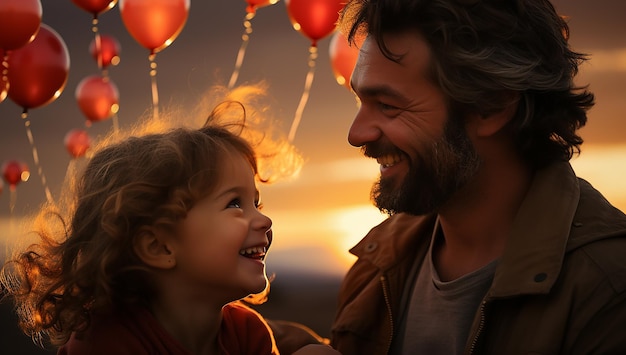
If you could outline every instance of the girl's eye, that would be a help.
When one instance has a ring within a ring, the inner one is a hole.
[[[237,198],[232,200],[228,203],[227,208],[241,208],[241,201]]]
[[[256,202],[255,200],[255,206],[257,209],[258,210],[262,210],[264,206],[263,203],[257,200]]]

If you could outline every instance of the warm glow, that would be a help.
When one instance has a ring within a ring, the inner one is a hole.
[[[585,71],[604,72],[626,72],[626,48],[617,48],[619,49],[594,50],[590,51],[593,53],[590,57],[589,62],[584,64],[581,69]]]
[[[272,257],[280,260],[271,260],[270,264],[274,263],[292,268],[311,270],[322,273],[327,272],[345,272],[356,258],[348,252],[373,227],[387,218],[369,203],[341,206],[331,205],[289,209],[288,205],[281,204],[275,207],[283,209],[265,211],[273,219],[275,236]],[[354,184],[360,181],[374,182],[379,173],[374,162],[365,158],[356,158],[328,162],[327,164],[305,165],[299,178],[275,189],[264,189],[265,194],[268,198],[275,194],[285,194],[288,190],[300,199],[307,200],[306,191],[315,191],[322,186],[326,189],[336,189],[334,193],[348,195],[349,191],[345,189],[345,183]],[[626,210],[626,190],[623,183],[626,178],[626,145],[599,146],[585,145],[581,156],[574,158],[571,163],[577,174],[588,181],[619,209]],[[333,186],[343,186],[343,189],[337,189]]]
[[[293,267],[304,267],[322,272],[334,268],[336,272],[344,272],[356,259],[347,251],[352,247],[374,226],[386,218],[377,209],[370,205],[357,205],[342,208],[315,210],[300,210],[296,211],[282,210],[268,212],[274,223],[273,227],[275,239],[273,247],[273,255],[280,253],[279,257],[284,258],[291,254],[295,254],[293,250],[307,250],[306,254],[300,255],[298,265]],[[333,264],[318,262],[330,258],[336,260]]]
[[[386,219],[388,215],[384,215],[371,205],[360,205],[336,210],[330,217],[330,224],[337,232],[338,237],[334,240],[337,254],[342,257],[348,262],[353,262],[356,258],[346,252],[354,246],[368,233],[371,228]]]
[[[572,159],[571,163],[577,175],[588,181],[607,198],[607,200],[623,211],[626,211],[626,189],[623,182],[626,181],[626,145],[606,145],[600,146],[588,145],[590,146],[583,145],[581,156]]]
[[[20,176],[21,181],[25,182],[29,180],[30,176],[30,172],[28,171],[23,171]]]

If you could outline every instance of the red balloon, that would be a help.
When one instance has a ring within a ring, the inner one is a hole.
[[[335,30],[340,11],[342,10],[345,4],[346,0],[284,0],[287,8],[288,15],[294,28],[313,41],[311,46],[317,46],[317,41],[330,34]]]
[[[114,7],[118,0],[72,0],[72,2],[82,9],[94,15],[95,16],[101,13],[105,12]]]
[[[85,78],[79,83],[76,89],[75,94],[79,107],[88,120],[92,122],[102,121],[110,117],[117,112],[118,108],[119,96],[118,90],[114,83],[108,78],[102,77],[98,75],[93,75]]]
[[[82,129],[72,129],[65,135],[64,140],[64,144],[67,150],[72,157],[77,158],[84,156],[86,152],[89,148],[91,144],[91,139],[86,131]]]
[[[121,48],[119,42],[115,38],[111,36],[105,35],[100,35],[100,49],[98,52],[96,44],[96,39],[94,38],[90,44],[89,51],[93,58],[98,62],[100,54],[102,68],[105,68],[110,65],[116,65],[120,62],[119,55]]]
[[[4,184],[2,180],[0,180],[0,195],[2,194],[4,186]]]
[[[29,171],[27,165],[23,163],[19,162],[15,160],[9,160],[3,164],[2,168],[2,172],[4,180],[8,183],[11,189],[13,189],[22,181],[27,181],[29,177]]]
[[[248,5],[246,9],[247,13],[255,13],[257,9],[266,6],[272,5],[278,2],[278,0],[244,0],[246,1]]]
[[[350,78],[359,55],[359,48],[363,41],[358,39],[356,45],[351,45],[340,31],[336,31],[331,38],[329,48],[329,55],[333,72],[337,82],[350,90]]]
[[[120,0],[120,11],[122,19],[126,28],[133,38],[141,45],[151,51],[151,54],[156,53],[170,45],[182,30],[187,19],[190,5],[190,0]]]
[[[65,43],[58,33],[48,26],[42,23],[39,32],[33,41],[25,46],[12,52],[8,59],[8,79],[10,84],[8,94],[9,98],[25,109],[39,107],[54,101],[62,92],[67,82],[70,64],[68,50]]]
[[[12,50],[20,48],[33,40],[40,27],[42,16],[42,6],[40,0],[0,0],[0,48],[7,50]]]

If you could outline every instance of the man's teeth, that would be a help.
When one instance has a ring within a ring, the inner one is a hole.
[[[248,248],[240,250],[239,254],[243,256],[264,256],[268,248],[264,247],[250,247],[252,248]]]
[[[401,156],[398,154],[392,154],[394,155],[390,155],[382,156],[377,158],[377,162],[384,167],[388,167],[396,164],[401,161]]]

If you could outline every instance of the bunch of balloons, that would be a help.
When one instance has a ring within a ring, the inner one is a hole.
[[[350,78],[355,66],[358,57],[360,45],[362,44],[363,38],[358,38],[355,43],[351,45],[346,38],[341,32],[337,31],[332,36],[329,46],[329,55],[334,76],[338,84],[343,86],[350,90]]]
[[[153,114],[155,118],[158,118],[159,110],[158,86],[156,81],[157,65],[155,61],[156,54],[170,45],[176,39],[183,28],[188,17],[190,4],[190,0],[120,0],[120,13],[124,24],[127,30],[134,39],[141,45],[149,50],[150,75],[152,84]]]
[[[50,27],[41,22],[42,14],[42,8],[40,0],[0,0],[0,48],[2,52],[2,69],[1,78],[3,90],[9,98],[23,109],[22,117],[25,123],[26,133],[33,152],[33,157],[46,192],[47,199],[51,201],[52,197],[47,187],[46,180],[38,160],[38,155],[28,118],[28,110],[48,104],[60,96],[67,82],[70,63],[67,47],[60,35]],[[0,93],[0,97],[6,95]]]
[[[28,180],[30,175],[29,170],[27,165],[19,161],[15,160],[9,160],[4,163],[1,168],[2,172],[2,177],[5,182],[9,185],[10,195],[10,203],[9,207],[12,216],[16,203],[16,198],[17,192],[16,187],[20,182],[24,182]],[[2,192],[3,186],[2,180],[0,180],[0,193]]]
[[[317,55],[317,42],[321,39],[329,35],[336,30],[336,25],[339,15],[345,4],[345,0],[285,0],[288,15],[294,29],[302,34],[311,41],[309,49],[309,58],[308,63],[309,69],[305,81],[305,85],[288,134],[288,141],[293,142],[296,133],[299,126],[304,109],[308,100],[314,77]]]
[[[228,88],[232,89],[237,81],[241,68],[250,36],[253,32],[252,27],[252,20],[256,15],[257,9],[263,7],[275,4],[279,0],[246,0],[247,4],[246,13],[243,24],[244,29],[244,33],[242,36],[242,42],[236,58],[235,67],[229,81]]]
[[[90,147],[91,143],[91,139],[89,135],[86,130],[80,128],[76,128],[71,130],[65,135],[64,140],[64,144],[67,150],[71,157],[76,158],[84,156]]]
[[[3,179],[9,186],[10,190],[15,190],[17,186],[20,182],[24,182],[28,180],[30,175],[29,170],[27,165],[19,161],[15,160],[10,160],[5,162],[2,166],[2,175]]]
[[[75,90],[75,98],[80,110],[86,118],[86,126],[90,127],[93,122],[99,122],[113,117],[119,109],[119,93],[115,83],[108,77],[107,68],[111,64],[116,65],[119,61],[120,46],[116,39],[110,36],[101,35],[98,30],[98,16],[103,13],[114,8],[118,0],[72,0],[73,3],[93,16],[92,27],[94,38],[89,47],[89,53],[97,63],[98,67],[102,72],[98,75],[89,75],[80,81]],[[90,146],[91,139],[85,129],[76,128],[69,131],[64,138],[64,145],[72,158],[78,158],[84,156]],[[113,125],[117,128],[117,121]]]
[[[56,31],[41,22],[42,10],[40,0],[0,0],[0,49],[3,53],[2,81],[8,97],[26,111],[30,109],[45,105],[55,100],[62,93],[67,81],[70,62],[67,48],[63,40]]]

